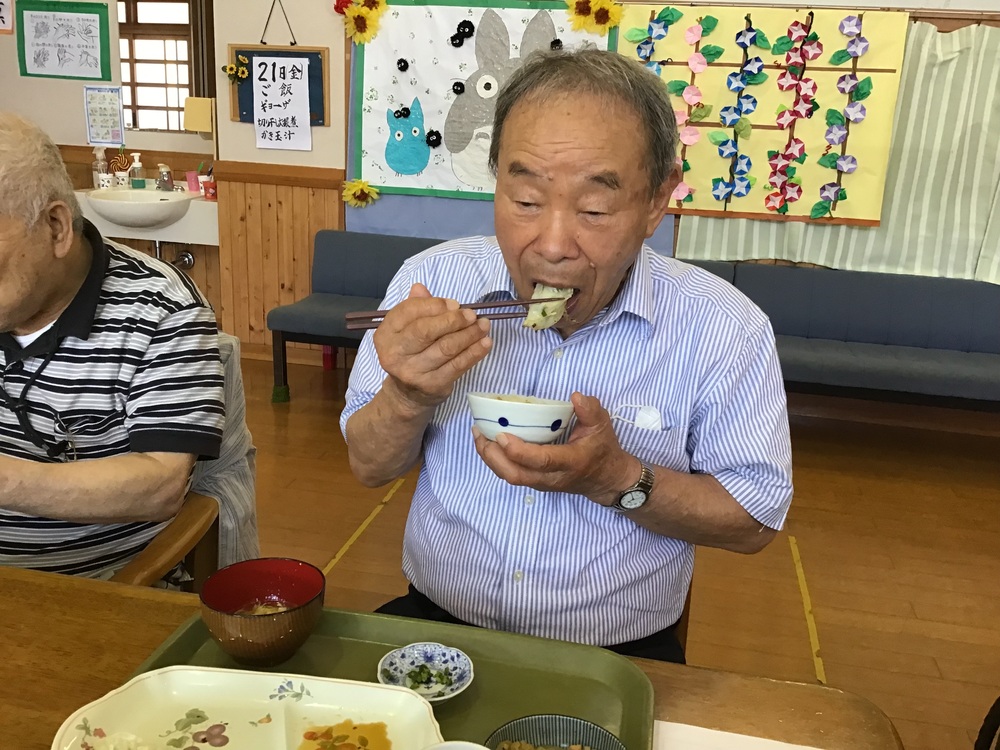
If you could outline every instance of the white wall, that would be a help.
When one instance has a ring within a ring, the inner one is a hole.
[[[0,108],[14,111],[37,122],[58,145],[88,145],[83,102],[83,88],[86,83],[100,83],[93,81],[52,79],[20,76],[18,64],[16,35],[0,35]],[[212,153],[212,143],[196,134],[126,131],[126,149],[135,151],[154,150]],[[116,9],[112,3],[109,13],[112,85],[120,85],[120,64]]]
[[[333,0],[295,0],[283,2],[298,44],[302,46],[328,47],[330,88],[326,93],[329,98],[330,122],[329,127],[312,127],[312,151],[258,150],[255,145],[254,125],[229,120],[229,81],[219,68],[227,61],[229,44],[258,44],[270,3],[248,3],[244,0],[214,0],[215,19],[218,102],[219,159],[226,160],[334,168],[344,168],[346,163],[346,115],[344,111],[345,60],[345,35],[343,17],[333,12]],[[280,7],[276,6],[265,41],[270,45],[284,46],[289,44],[290,39]]]

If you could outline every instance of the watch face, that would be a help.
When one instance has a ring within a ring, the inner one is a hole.
[[[647,498],[646,492],[636,489],[622,495],[619,504],[627,510],[635,509],[643,505]]]

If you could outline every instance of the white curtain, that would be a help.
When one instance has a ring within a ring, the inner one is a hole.
[[[939,33],[932,24],[912,23],[907,39],[880,227],[872,228],[683,216],[676,256],[691,259],[740,260],[774,258],[844,269],[977,279],[1000,284],[1000,27],[969,26],[950,33]]]

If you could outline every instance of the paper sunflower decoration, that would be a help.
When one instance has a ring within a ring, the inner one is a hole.
[[[361,5],[353,4],[345,10],[345,28],[346,34],[356,44],[364,44],[372,40],[377,33],[381,14],[376,12],[374,13]]]
[[[221,67],[221,69],[227,76],[231,83],[240,83],[249,77],[249,70],[247,66],[249,62],[248,58],[242,55],[237,55],[237,59],[235,63],[230,63]]]
[[[573,30],[583,30],[603,36],[607,34],[608,30],[618,26],[621,20],[622,12],[622,7],[609,0],[566,0],[568,14]]]
[[[368,182],[364,180],[357,179],[344,182],[342,196],[349,206],[356,208],[363,208],[371,204],[379,198],[379,191],[377,188],[370,186]]]

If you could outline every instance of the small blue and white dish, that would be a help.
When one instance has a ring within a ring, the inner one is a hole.
[[[394,650],[384,655],[378,664],[377,675],[379,682],[386,685],[406,687],[413,690],[431,703],[442,702],[464,691],[472,682],[474,676],[472,660],[459,649],[434,642],[421,642],[411,644]]]

